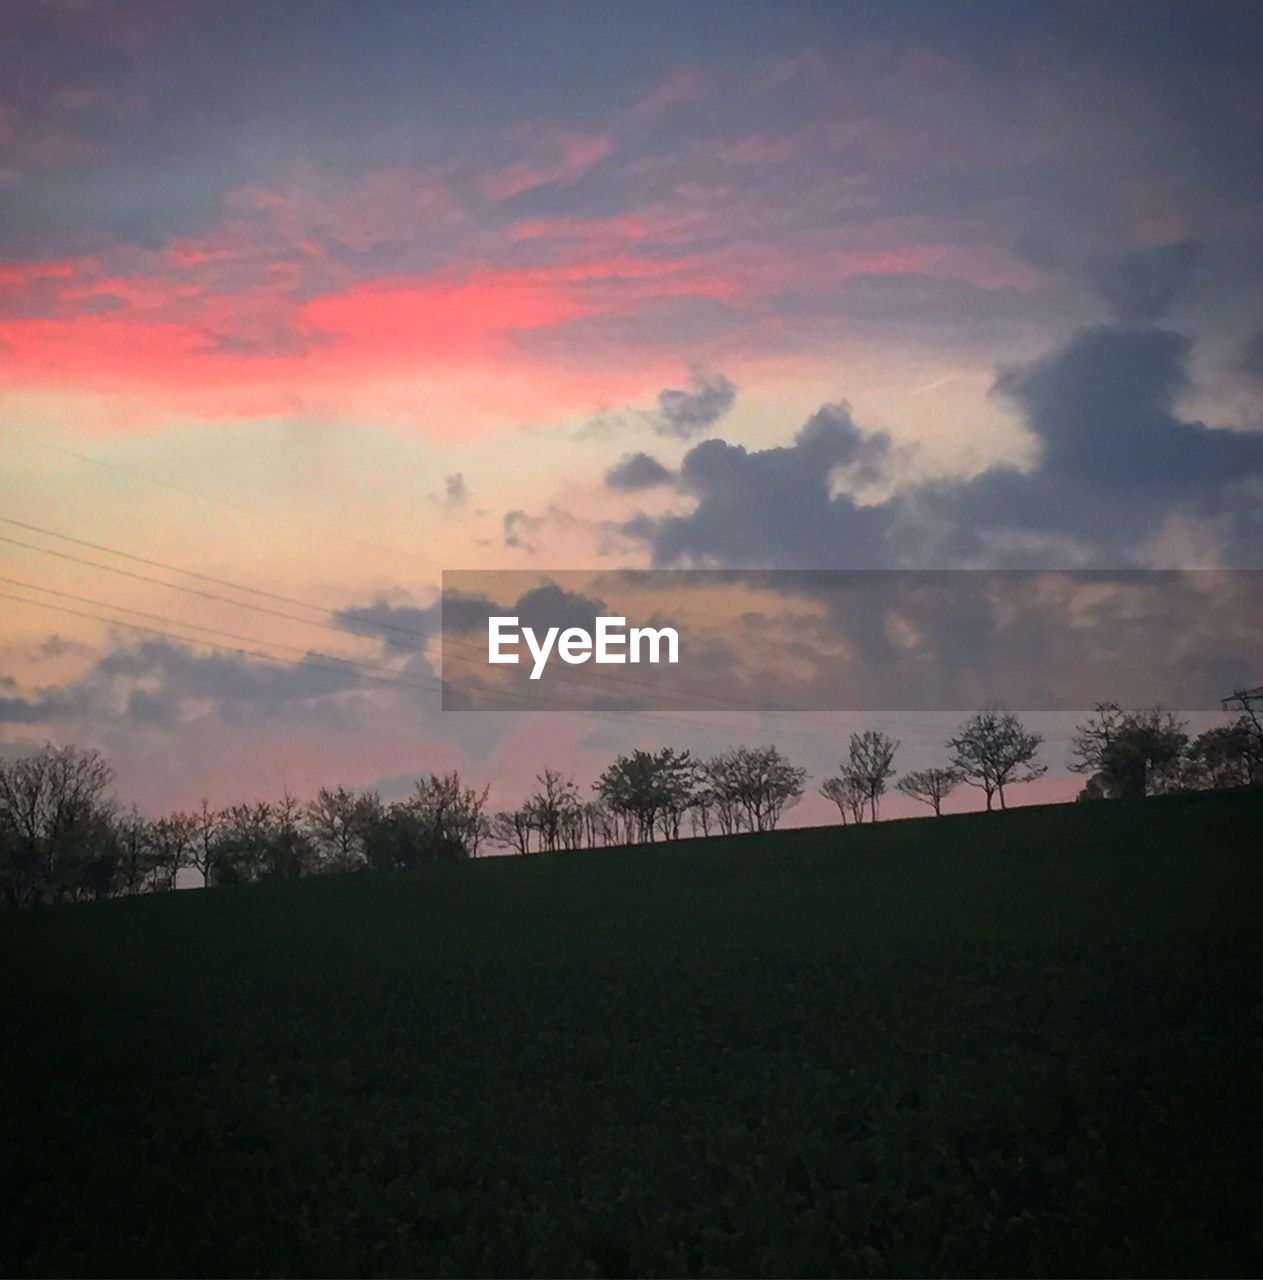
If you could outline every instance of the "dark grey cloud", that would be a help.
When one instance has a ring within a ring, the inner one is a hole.
[[[1145,543],[1174,515],[1203,520],[1220,538],[1227,564],[1245,567],[1259,562],[1258,544],[1246,512],[1243,482],[1263,474],[1263,432],[1213,427],[1181,417],[1177,404],[1190,385],[1187,371],[1190,343],[1183,335],[1165,329],[1101,326],[1077,331],[1062,347],[1034,361],[1000,370],[992,392],[1016,408],[1039,448],[1034,468],[994,467],[967,481],[935,481],[901,495],[909,523],[938,532],[939,563],[1007,563],[1014,567],[1090,563],[1115,566],[1136,563]]]
[[[1112,325],[1078,330],[1064,345],[1041,358],[1000,370],[992,391],[1015,408],[1039,447],[1031,469],[997,465],[968,480],[939,480],[903,487],[886,500],[865,504],[834,484],[837,476],[860,483],[882,478],[891,448],[885,434],[864,432],[840,406],[826,406],[787,445],[755,452],[715,438],[691,448],[680,467],[678,486],[698,500],[688,514],[653,517],[641,513],[618,527],[623,535],[648,544],[655,565],[869,567],[972,564],[1020,567],[1137,564],[1149,540],[1175,515],[1201,520],[1222,542],[1225,563],[1244,567],[1260,561],[1260,530],[1251,510],[1263,478],[1263,432],[1211,426],[1182,417],[1178,405],[1188,389],[1189,339],[1168,329]]]
[[[834,492],[834,476],[844,472],[863,483],[883,474],[891,446],[886,434],[861,431],[844,405],[828,405],[819,410],[796,435],[791,445],[753,452],[718,439],[705,441],[688,451],[680,468],[680,487],[698,499],[692,513],[655,518],[641,517],[624,526],[625,533],[650,541],[655,564],[699,563],[784,565],[835,564],[875,565],[887,557],[890,514],[882,506],[859,506],[846,492]]]
[[[412,604],[396,604],[380,596],[367,604],[348,607],[335,612],[335,624],[348,632],[378,640],[387,648],[421,650],[428,640],[437,638],[441,624],[441,610],[437,602],[429,606],[420,606]]]
[[[1034,361],[1000,370],[993,393],[1015,406],[1040,448],[1033,470],[995,467],[966,482],[934,482],[906,495],[906,506],[916,520],[944,531],[939,547],[943,559],[1036,566],[1064,563],[1133,564],[1144,552],[1144,544],[1174,515],[1203,520],[1221,538],[1225,563],[1245,567],[1259,562],[1258,550],[1241,507],[1245,500],[1241,482],[1263,474],[1263,433],[1215,427],[1182,418],[1177,403],[1189,387],[1187,368],[1190,344],[1184,336],[1165,329],[1103,326],[1077,331],[1062,348]],[[1008,556],[997,552],[1005,536],[1024,538]]]
[[[605,483],[609,488],[623,492],[634,492],[666,484],[672,480],[672,472],[648,453],[637,452],[626,456],[605,474]]]
[[[1093,281],[1122,324],[1151,325],[1165,319],[1188,288],[1201,253],[1200,246],[1190,239],[1179,242],[1116,253],[1095,263],[1091,271]]]
[[[1040,470],[1067,483],[1089,484],[1115,491],[1162,491],[1192,499],[1208,498],[1225,485],[1263,467],[1263,434],[1218,428],[1180,418],[1175,405],[1188,387],[1189,339],[1170,330],[1099,327],[1078,331],[1062,349],[1030,363],[1000,371],[993,391],[1016,405],[1043,448]]]
[[[448,616],[461,627],[445,636],[446,706],[514,708],[522,694],[551,706],[714,709],[728,707],[940,710],[949,712],[999,699],[1019,708],[1082,708],[1107,695],[1135,704],[1161,697],[1176,706],[1210,708],[1232,687],[1255,683],[1261,675],[1256,637],[1263,622],[1263,574],[1220,570],[890,571],[707,570],[560,571],[545,588],[503,605],[494,570],[469,575],[467,595],[448,598]],[[624,616],[635,625],[675,626],[680,634],[680,664],[650,669],[548,666],[539,681],[528,684],[490,672],[485,662],[485,618],[499,613],[521,615],[535,628],[589,625],[596,612]],[[635,616],[651,598],[655,617]]]
[[[360,672],[335,658],[312,651],[306,661],[274,663],[228,653],[200,653],[172,641],[154,640],[115,648],[98,660],[82,677],[26,696],[0,699],[0,722],[31,723],[105,716],[116,720],[121,702],[124,720],[136,726],[174,725],[187,702],[207,703],[222,719],[267,722],[298,707],[364,686]]]
[[[529,551],[534,549],[531,539],[546,523],[545,517],[533,515],[523,509],[516,509],[506,513],[503,519],[503,538],[505,546]]]
[[[42,699],[30,699],[19,697],[0,697],[0,723],[11,724],[22,724],[39,723],[51,717],[46,714]]]
[[[721,374],[711,378],[696,374],[688,389],[666,388],[657,397],[657,409],[649,416],[654,430],[663,435],[686,438],[700,434],[729,412],[735,405],[738,387],[729,379]]]
[[[96,679],[145,680],[157,684],[153,694],[169,705],[190,699],[207,699],[224,706],[235,704],[261,717],[294,703],[326,697],[362,686],[360,673],[331,656],[314,651],[308,653],[309,662],[278,663],[254,660],[239,654],[197,652],[167,640],[155,640],[115,650],[97,662],[92,672]]]
[[[498,596],[480,588],[495,571],[474,572],[462,588],[460,574],[446,574],[442,597],[427,606],[400,605],[381,599],[341,612],[338,623],[356,634],[370,636],[389,650],[400,647],[399,630],[442,637],[442,706],[445,714],[469,710],[484,701],[479,692],[486,690],[488,620],[493,617],[514,617],[541,636],[551,628],[579,628],[592,634],[598,617],[611,612],[604,600],[583,591],[569,590],[552,580],[515,595],[509,590]],[[500,735],[476,714],[467,722],[459,716],[456,723],[445,720],[445,734],[481,750],[494,743]],[[514,686],[497,706],[530,710],[540,708],[541,689],[526,681],[526,666],[504,673]],[[408,673],[440,675],[420,653],[407,663]],[[598,700],[602,706],[631,709],[627,696],[616,693]],[[505,586],[517,576],[505,571]]]
[[[450,592],[444,595],[444,626],[448,633],[475,633],[485,635],[487,618],[491,616],[517,616],[522,626],[544,631],[549,627],[578,627],[591,631],[597,617],[608,611],[602,600],[580,593],[572,592],[552,582],[529,590],[510,603],[500,603],[483,596],[462,597]]]

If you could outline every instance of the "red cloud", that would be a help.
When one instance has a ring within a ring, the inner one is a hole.
[[[105,392],[121,399],[131,420],[143,403],[160,412],[253,416],[306,411],[413,418],[440,402],[449,431],[476,430],[480,419],[526,419],[590,411],[607,397],[643,394],[646,383],[676,371],[662,369],[660,356],[627,360],[613,376],[602,376],[562,359],[544,365],[521,350],[520,335],[572,322],[625,304],[629,298],[716,291],[717,281],[688,281],[675,263],[626,258],[524,270],[481,268],[439,277],[393,277],[361,282],[301,301],[285,263],[273,264],[270,279],[238,295],[159,275],[105,276],[92,272],[80,280],[61,263],[9,270],[13,280],[25,284],[57,275],[62,283],[54,313],[0,319],[0,366],[12,384]],[[182,252],[183,262],[200,263],[199,254]]]
[[[495,350],[516,331],[559,324],[582,315],[585,308],[556,283],[546,279],[531,280],[514,273],[488,273],[482,278],[452,283],[393,280],[373,282],[313,300],[300,310],[300,327],[331,336],[336,359],[366,360],[373,363],[400,359],[429,359],[438,355],[458,358]]]

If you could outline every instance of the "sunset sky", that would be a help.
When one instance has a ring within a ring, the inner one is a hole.
[[[892,709],[889,715],[453,713],[439,709],[436,637],[419,628],[445,569],[1263,567],[1263,6],[1256,4],[381,3],[10,0],[0,8],[0,606],[0,750],[16,753],[48,740],[100,747],[116,769],[120,794],[150,810],[348,784],[391,788],[419,772],[457,767],[511,803],[546,762],[589,780],[616,749],[774,741],[818,778],[836,765],[850,730],[877,722],[904,740],[903,765],[933,763],[947,720]],[[1072,715],[1048,722],[1050,775],[1027,799],[1072,795],[1063,760]],[[418,642],[405,649],[352,622],[358,613],[386,621]],[[795,820],[827,816],[818,797]]]

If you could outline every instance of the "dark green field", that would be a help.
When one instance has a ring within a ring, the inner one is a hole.
[[[1263,803],[1256,794],[1125,804],[1074,806],[457,866],[194,893],[9,915],[2,920],[2,1274],[402,1275],[1256,1274],[1263,1262]]]

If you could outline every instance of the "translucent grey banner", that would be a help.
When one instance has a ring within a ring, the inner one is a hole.
[[[444,709],[531,710],[966,710],[998,702],[1022,710],[1082,710],[1099,701],[1211,711],[1236,690],[1263,684],[1263,570],[1115,571],[944,570],[940,571],[630,570],[507,571],[455,570],[442,575],[442,664]]]

